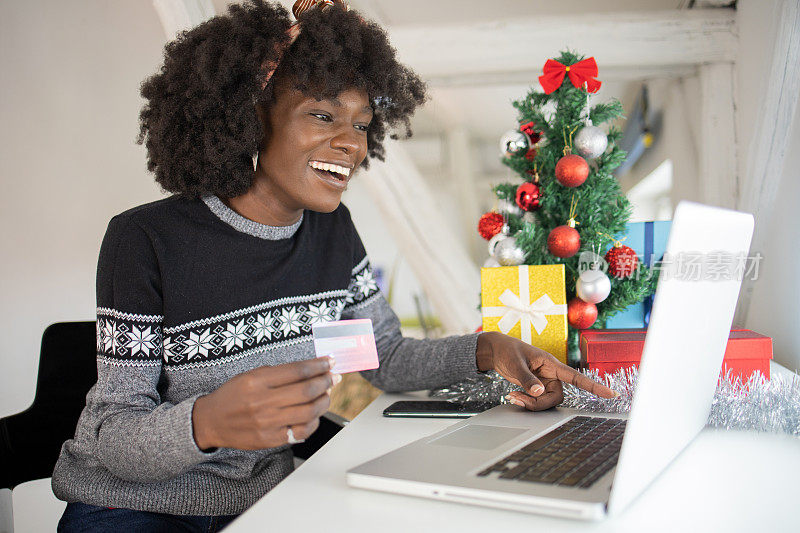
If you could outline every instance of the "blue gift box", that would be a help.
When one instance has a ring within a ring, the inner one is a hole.
[[[625,235],[616,236],[619,240],[625,237],[623,244],[634,249],[640,260],[647,266],[651,266],[653,262],[661,260],[666,249],[668,237],[672,221],[655,221],[653,222],[643,222],[627,223]],[[652,305],[652,296],[643,301],[632,305],[607,320],[606,329],[630,329],[647,327],[649,320],[650,309]]]

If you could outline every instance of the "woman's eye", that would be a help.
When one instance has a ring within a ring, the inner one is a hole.
[[[324,113],[310,113],[310,115],[323,121],[328,122],[333,122],[333,118],[329,115]],[[360,131],[367,132],[370,124],[364,125],[360,124],[354,126]]]

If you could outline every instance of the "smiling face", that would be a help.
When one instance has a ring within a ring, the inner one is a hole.
[[[273,214],[282,219],[290,220],[299,216],[303,209],[329,213],[337,208],[349,180],[367,154],[367,130],[373,114],[366,91],[359,89],[350,89],[342,92],[334,99],[318,101],[293,88],[276,89],[276,98],[267,113],[260,113],[265,132],[265,138],[259,154],[259,162],[251,190],[256,193],[262,203],[268,203]]]

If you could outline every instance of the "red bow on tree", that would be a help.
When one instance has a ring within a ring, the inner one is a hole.
[[[585,83],[588,92],[593,93],[597,92],[601,86],[601,82],[595,78],[598,74],[598,68],[594,57],[590,57],[568,66],[564,65],[557,61],[552,59],[548,59],[543,68],[543,75],[538,78],[546,94],[550,94],[561,86],[565,75],[568,75],[571,82],[577,88],[582,89]]]

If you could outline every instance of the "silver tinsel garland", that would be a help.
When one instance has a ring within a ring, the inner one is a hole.
[[[779,375],[769,380],[756,371],[746,382],[728,373],[724,378],[719,380],[708,421],[708,426],[728,429],[749,430],[789,434],[800,437],[800,377],[796,373],[789,379]],[[634,367],[600,377],[596,371],[583,371],[583,373],[620,393],[620,398],[608,400],[597,397],[588,392],[568,384],[564,384],[564,402],[559,406],[598,412],[609,412],[618,413],[630,411],[638,374]],[[488,372],[484,378],[467,380],[430,392],[431,396],[457,402],[473,401],[506,403],[505,397],[510,391],[523,389],[510,383],[495,372]]]

